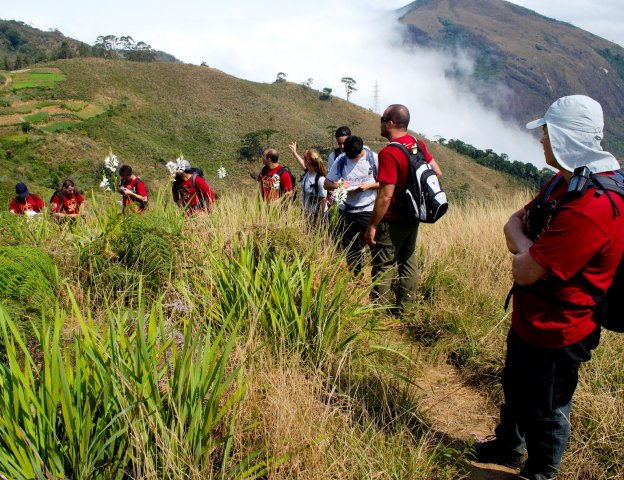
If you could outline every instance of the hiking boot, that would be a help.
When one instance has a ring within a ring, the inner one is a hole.
[[[497,439],[475,443],[475,451],[468,456],[475,461],[481,463],[487,463],[496,464],[512,468],[519,468],[522,466],[524,459],[524,455],[503,447]]]

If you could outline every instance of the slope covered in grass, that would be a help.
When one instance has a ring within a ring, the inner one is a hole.
[[[51,66],[64,78],[50,87],[13,90],[9,82],[0,93],[6,111],[0,113],[0,201],[7,199],[15,182],[21,180],[42,187],[46,197],[60,179],[74,177],[81,189],[87,190],[98,185],[101,178],[102,162],[110,146],[123,163],[131,164],[152,190],[166,182],[164,164],[182,153],[193,163],[203,168],[210,182],[219,190],[223,187],[253,191],[255,186],[248,173],[258,171],[261,166],[259,159],[241,159],[239,153],[243,138],[251,132],[270,131],[269,142],[278,148],[286,164],[295,166],[287,149],[288,142],[296,140],[301,150],[313,147],[327,153],[332,146],[335,126],[346,124],[377,152],[385,143],[379,132],[379,115],[337,98],[321,100],[319,91],[286,82],[267,84],[245,81],[206,67],[157,63],[142,63],[91,58],[77,58],[54,62]],[[497,191],[515,188],[516,184],[503,175],[481,167],[446,148],[431,144],[432,153],[445,172],[444,185],[451,195],[490,197]],[[22,117],[55,108],[45,119],[36,117],[26,132],[22,127]],[[223,182],[216,182],[216,171],[222,164],[230,173]],[[417,132],[424,121],[415,113],[410,126]],[[9,125],[2,126],[3,113],[17,116]],[[260,134],[260,144],[266,144],[266,135]],[[35,113],[33,105],[40,105]]]

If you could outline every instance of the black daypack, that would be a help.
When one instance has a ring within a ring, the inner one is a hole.
[[[137,179],[132,189],[133,193],[138,195],[138,187],[139,183],[145,184],[144,183],[138,176]],[[134,200],[133,198],[133,201],[140,205],[141,209],[144,210],[147,206],[148,202],[141,201],[139,200]]]
[[[596,321],[604,328],[615,332],[624,333],[624,310],[621,303],[624,302],[624,263],[621,258],[613,278],[612,283],[607,290],[604,297],[594,296],[596,304],[594,308],[595,316]],[[612,192],[624,198],[624,176],[620,170],[614,176],[597,176],[592,174],[588,174],[589,180],[588,186],[603,192],[608,196],[612,206],[614,217],[620,216],[621,213],[608,193]],[[571,179],[571,188],[575,187],[574,186]],[[624,241],[624,237],[617,240]]]
[[[190,171],[192,175],[191,176],[192,187],[195,191],[199,201],[198,205],[193,208],[206,208],[207,201],[204,195],[201,191],[196,188],[196,180],[198,176],[204,179],[204,174],[201,168],[192,167]],[[182,187],[180,181],[176,180],[173,185],[173,188],[178,192]]]
[[[599,176],[592,174],[584,167],[579,167],[574,173],[569,186],[568,191],[555,208],[549,201],[549,197],[560,178],[555,178],[543,196],[535,201],[529,210],[529,235],[534,241],[541,234],[542,226],[536,227],[540,230],[535,230],[538,220],[531,226],[531,216],[538,212],[538,215],[546,215],[551,220],[562,206],[580,196],[589,188],[595,189],[608,196],[612,206],[614,217],[622,215],[608,192],[613,192],[624,198],[624,175],[621,170],[610,176]],[[624,333],[624,311],[622,303],[624,299],[624,258],[621,258],[612,281],[604,296],[596,295],[592,292],[593,286],[586,283],[585,287],[595,301],[595,306],[578,305],[558,299],[548,299],[554,303],[569,308],[584,310],[590,308],[594,310],[594,318],[598,324],[604,328],[615,332]],[[509,293],[505,305],[506,310],[512,294],[516,288],[532,288],[514,285]],[[543,296],[538,289],[531,289],[534,294]]]
[[[62,208],[64,204],[64,196],[61,190],[56,190],[52,195],[49,203],[53,203],[54,196],[58,197]],[[73,192],[77,199],[79,193],[78,189],[77,191],[75,188]]]
[[[438,178],[434,171],[427,161],[418,141],[415,140],[414,146],[411,151],[403,144],[394,141],[389,144],[398,148],[405,154],[408,160],[408,174],[405,189],[395,192],[397,209],[408,222],[415,223],[434,223],[445,214],[448,209],[448,201],[445,193],[442,189]]]

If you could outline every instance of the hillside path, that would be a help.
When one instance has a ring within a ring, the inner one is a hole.
[[[461,445],[474,438],[483,438],[493,433],[498,413],[491,401],[475,388],[466,384],[454,367],[447,365],[440,365],[429,368],[418,382],[424,389],[419,400],[427,417],[431,421],[433,429],[438,433],[442,441],[450,445],[457,444]],[[475,480],[507,480],[513,477],[518,471],[495,465],[474,463],[470,479]]]

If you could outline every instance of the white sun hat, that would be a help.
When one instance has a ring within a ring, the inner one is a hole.
[[[588,96],[580,95],[573,95],[560,98],[549,107],[543,118],[527,123],[526,128],[531,129],[547,125],[550,142],[554,156],[560,166],[571,173],[578,167],[587,166],[591,172],[596,173],[618,170],[621,166],[612,154],[602,149],[603,129],[604,125],[603,112],[600,104]]]

